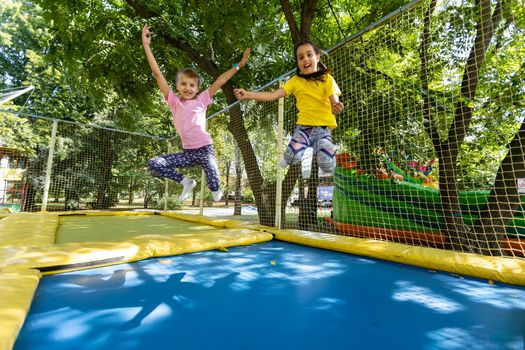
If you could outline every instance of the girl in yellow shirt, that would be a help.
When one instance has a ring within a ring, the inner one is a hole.
[[[332,173],[335,167],[335,152],[331,132],[337,125],[335,115],[341,112],[344,108],[343,103],[339,101],[340,89],[327,68],[320,61],[320,50],[312,41],[303,41],[296,45],[295,51],[297,74],[290,79],[282,88],[269,92],[255,92],[242,89],[235,89],[235,94],[238,100],[245,100],[249,99],[263,102],[276,100],[286,96],[295,95],[298,113],[295,132],[279,164],[282,168],[300,162],[307,148],[312,147],[317,158],[319,166],[324,172]]]

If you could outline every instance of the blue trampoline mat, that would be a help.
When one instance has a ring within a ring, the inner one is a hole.
[[[523,350],[525,345],[525,288],[499,284],[492,285],[485,281],[448,275],[414,267],[277,241],[248,246],[231,248],[227,252],[211,251],[142,261],[45,277],[41,281],[29,314],[15,345],[15,349],[198,349],[517,349]]]

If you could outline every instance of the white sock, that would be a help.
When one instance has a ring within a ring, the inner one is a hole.
[[[191,179],[192,178],[184,177],[182,181],[180,182],[183,186],[183,191],[181,195],[179,197],[179,201],[182,202],[185,200],[191,191],[196,185],[196,181]]]
[[[284,169],[285,168],[289,165],[288,164],[284,158],[284,157],[282,158],[281,159],[278,164],[278,166]]]
[[[215,202],[220,201],[222,198],[223,194],[221,190],[216,190],[218,191],[212,191],[212,195]]]

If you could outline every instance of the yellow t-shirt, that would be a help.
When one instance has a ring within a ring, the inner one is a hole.
[[[331,110],[331,106],[329,96],[336,94],[341,96],[341,92],[333,77],[329,74],[327,74],[324,81],[308,80],[294,75],[283,87],[287,96],[295,95],[296,99],[296,106],[298,110],[298,115],[297,124],[311,126],[327,126],[333,129],[337,126],[335,117]]]

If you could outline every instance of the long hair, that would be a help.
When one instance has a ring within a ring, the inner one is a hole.
[[[309,80],[320,81],[324,81],[327,74],[331,73],[331,70],[324,65],[321,61],[318,62],[318,66],[322,67],[315,72],[308,74],[302,74],[298,65],[297,56],[297,51],[300,46],[307,45],[311,45],[314,50],[315,54],[320,54],[322,52],[316,44],[309,40],[303,40],[295,45],[294,52],[297,73],[296,75],[302,78]]]

